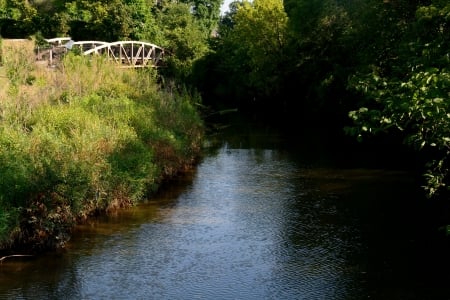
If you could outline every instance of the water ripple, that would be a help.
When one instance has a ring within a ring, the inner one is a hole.
[[[362,268],[357,258],[364,246],[357,218],[345,204],[351,184],[340,175],[326,170],[307,170],[293,162],[284,152],[272,150],[236,149],[225,147],[215,156],[206,157],[193,174],[190,183],[180,185],[180,191],[170,191],[140,207],[99,222],[80,230],[68,252],[57,257],[58,266],[45,273],[49,260],[43,259],[32,267],[25,267],[28,284],[14,285],[15,276],[9,279],[1,278],[0,294],[16,299],[28,298],[83,299],[359,299],[364,295]],[[10,283],[11,289],[4,289]]]

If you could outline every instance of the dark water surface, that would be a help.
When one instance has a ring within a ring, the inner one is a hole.
[[[139,206],[79,227],[66,250],[41,257],[10,259],[0,264],[0,299],[450,299],[449,253],[445,239],[430,223],[433,218],[411,175],[403,171],[331,163],[326,149],[311,149],[311,144],[294,148],[287,147],[283,140],[271,131],[240,128],[232,135],[218,138],[221,146],[204,157],[196,169],[169,185],[156,197]],[[333,152],[334,159],[345,154]]]

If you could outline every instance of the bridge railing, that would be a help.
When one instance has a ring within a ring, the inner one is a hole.
[[[36,60],[40,62],[47,62],[49,66],[53,66],[55,61],[58,61],[62,55],[63,55],[67,52],[67,48],[63,46],[72,40],[70,37],[56,37],[58,38],[46,39],[43,40],[48,44],[47,45],[41,46],[36,47],[35,50]]]

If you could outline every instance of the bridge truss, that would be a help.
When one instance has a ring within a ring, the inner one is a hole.
[[[164,49],[156,45],[150,43],[138,41],[119,41],[110,43],[101,41],[74,41],[69,38],[56,38],[46,40],[52,47],[44,53],[49,57],[49,63],[52,64],[54,54],[57,53],[66,52],[73,49],[77,49],[84,55],[104,55],[111,61],[115,63],[120,67],[125,68],[159,67],[163,65],[164,59]],[[42,52],[37,56],[37,60],[42,60],[43,55]]]
[[[118,42],[108,43],[100,45],[83,52],[84,55],[104,55],[122,67],[138,68],[147,67],[157,67],[162,65],[164,57],[164,49],[151,43],[135,41],[120,41]]]

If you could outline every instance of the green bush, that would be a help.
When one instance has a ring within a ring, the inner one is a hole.
[[[195,156],[199,154],[202,134],[202,123],[194,107],[192,97],[162,92],[158,89],[153,73],[117,69],[100,57],[89,59],[69,54],[54,73],[36,73],[37,80],[29,85],[18,80],[16,93],[0,100],[3,116],[0,120],[0,203],[2,209],[0,215],[0,246],[23,245],[33,245],[34,249],[62,246],[67,239],[73,225],[93,214],[107,212],[117,208],[132,205],[156,189],[161,181],[168,176],[172,176],[193,162]],[[32,98],[44,95],[50,99]],[[52,91],[43,93],[45,88]]]

